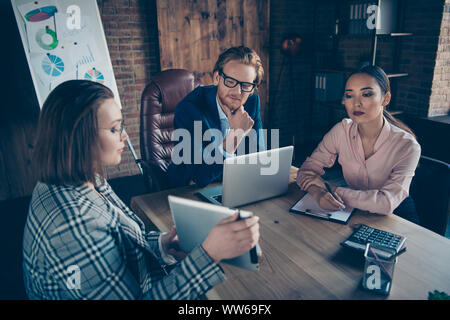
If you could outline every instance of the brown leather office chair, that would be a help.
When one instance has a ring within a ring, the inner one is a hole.
[[[171,161],[171,152],[173,148],[173,144],[171,140],[173,129],[173,122],[175,109],[177,105],[183,98],[200,84],[195,78],[192,72],[182,69],[170,69],[161,72],[153,78],[151,82],[147,85],[142,94],[140,116],[140,138],[141,162],[143,169],[146,182],[150,191],[153,192],[163,190],[168,188],[168,181],[166,172]]]

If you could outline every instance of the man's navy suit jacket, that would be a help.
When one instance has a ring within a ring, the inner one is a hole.
[[[202,155],[201,164],[194,164],[194,152],[203,155],[204,148],[212,142],[210,141],[201,142],[201,146],[202,150],[194,150],[194,121],[202,121],[202,138],[205,131],[209,129],[216,129],[221,131],[221,125],[216,100],[217,86],[200,86],[195,89],[184,98],[176,107],[174,119],[174,130],[179,129],[185,129],[191,134],[191,159],[190,163],[170,164],[168,170],[168,176],[171,187],[175,187],[188,185],[192,179],[200,188],[214,182],[218,182],[222,180],[223,164],[218,163],[206,164]],[[254,121],[253,129],[257,132],[257,151],[264,151],[264,143],[260,145],[260,141],[264,141],[261,135],[262,124],[260,114],[260,100],[258,95],[255,93],[249,97],[244,105],[244,109]],[[245,147],[245,152],[249,154],[249,139],[244,139]],[[175,142],[175,146],[183,140],[181,139]]]

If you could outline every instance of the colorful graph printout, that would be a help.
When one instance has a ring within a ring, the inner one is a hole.
[[[56,34],[54,30],[53,30],[48,26],[46,26],[45,29],[41,29],[36,32],[36,41],[41,48],[45,50],[51,50],[55,49],[58,45],[58,42]]]
[[[86,72],[85,75],[85,79],[101,83],[102,84],[104,84],[105,80],[104,75],[99,71],[94,68],[93,68]]]
[[[54,77],[58,76],[62,74],[64,70],[64,63],[61,58],[57,56],[49,54],[47,54],[42,61],[42,68],[46,74],[47,74]]]
[[[36,9],[34,9],[30,11],[24,16],[27,21],[32,22],[38,22],[43,21],[50,18],[51,16],[52,18],[57,11],[57,8],[54,6],[46,6]]]

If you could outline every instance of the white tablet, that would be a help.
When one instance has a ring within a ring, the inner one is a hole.
[[[180,248],[186,252],[190,252],[195,248],[203,243],[213,226],[225,218],[234,214],[235,210],[233,210],[225,207],[168,195],[168,200],[173,219],[178,235]],[[257,261],[253,263],[250,251],[240,256],[232,259],[222,260],[222,262],[230,264],[253,271],[259,271],[259,265]],[[241,210],[241,217],[248,217],[252,216],[252,212]],[[257,255],[261,255],[261,250],[258,244],[256,246]]]

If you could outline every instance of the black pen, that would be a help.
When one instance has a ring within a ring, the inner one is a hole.
[[[325,181],[325,185],[328,192],[336,199],[337,199],[335,195],[331,189],[330,185],[326,182]]]
[[[250,253],[251,263],[253,264],[257,264],[258,262],[258,258],[256,248],[256,244],[251,250],[250,248]],[[252,216],[250,215],[247,217],[242,217],[241,215],[241,211],[238,209],[237,208],[238,216],[237,221],[249,218]]]
[[[338,199],[331,189],[330,185],[326,182],[325,183],[325,184],[327,191],[331,194],[333,198],[339,201]],[[345,208],[346,207],[342,208],[345,209]]]

